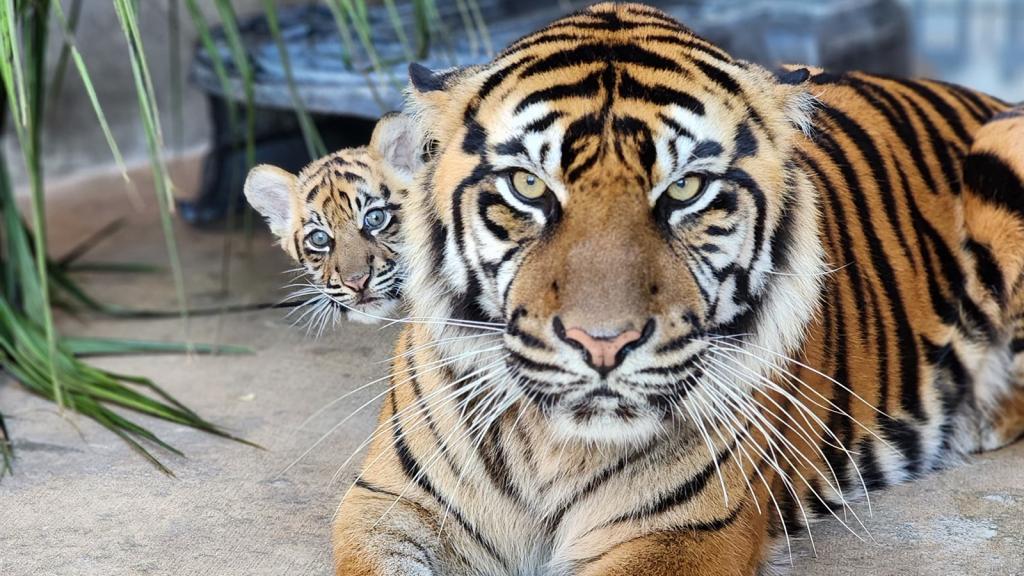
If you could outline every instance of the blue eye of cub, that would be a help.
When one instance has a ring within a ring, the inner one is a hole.
[[[307,237],[307,240],[312,247],[318,249],[325,249],[329,247],[331,242],[330,236],[325,232],[321,230],[316,230]]]
[[[377,208],[369,211],[364,215],[363,225],[365,229],[372,231],[382,228],[388,222],[388,213],[383,209]]]

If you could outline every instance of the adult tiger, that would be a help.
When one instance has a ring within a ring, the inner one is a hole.
[[[343,575],[748,575],[768,570],[773,539],[800,530],[812,513],[857,521],[849,499],[938,467],[956,454],[1004,445],[1024,429],[1024,187],[1024,118],[994,116],[1008,107],[992,97],[942,83],[793,69],[776,74],[735,59],[657,10],[639,5],[602,4],[564,18],[513,44],[487,65],[437,74],[413,66],[411,100],[433,151],[412,190],[405,227],[410,253],[409,303],[418,322],[401,334],[389,391],[363,472],[341,505],[333,534],[337,569]]]

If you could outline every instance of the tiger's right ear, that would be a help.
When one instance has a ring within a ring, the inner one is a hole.
[[[260,213],[266,220],[272,232],[279,237],[285,237],[289,235],[292,216],[292,192],[297,183],[297,177],[289,172],[270,165],[259,165],[250,170],[244,185],[244,193],[250,205]]]
[[[408,95],[418,113],[429,117],[438,114],[447,109],[453,98],[453,87],[472,69],[455,67],[443,70],[434,71],[416,62],[411,62],[408,68],[410,83]]]

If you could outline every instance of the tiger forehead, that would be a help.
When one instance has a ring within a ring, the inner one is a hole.
[[[684,82],[699,92],[726,94],[733,100],[744,92],[730,72],[739,66],[730,56],[714,45],[696,35],[664,13],[645,6],[604,4],[556,21],[547,27],[512,44],[488,68],[487,78],[482,81],[478,94],[482,102],[493,94],[500,101],[521,94],[529,94],[516,107],[522,109],[535,102],[574,97],[588,98],[598,96],[608,79],[609,70],[615,69],[618,96],[636,99],[642,98],[657,103],[677,103],[701,113],[701,104],[694,94],[679,91],[679,84]],[[670,76],[675,86],[647,84],[656,78],[662,82]],[[573,82],[563,82],[565,74],[577,74]]]
[[[748,120],[758,125],[766,102],[748,85],[753,76],[726,54],[659,11],[640,5],[601,5],[559,21],[513,44],[487,69],[467,110],[468,126],[463,148],[470,153],[489,152],[499,156],[524,158],[543,169],[574,181],[595,165],[608,170],[607,160],[617,157],[625,170],[650,183],[692,161],[729,153],[737,130]],[[693,143],[680,148],[664,142],[687,140]]]
[[[322,202],[332,197],[337,198],[357,195],[361,191],[376,196],[383,193],[378,188],[381,177],[367,150],[363,148],[342,150],[321,158],[304,168],[299,175],[299,191],[306,203]]]

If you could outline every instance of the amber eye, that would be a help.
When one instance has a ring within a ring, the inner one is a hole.
[[[548,190],[547,185],[539,177],[529,172],[520,170],[513,173],[511,179],[512,187],[516,193],[528,201],[535,201],[541,199]]]
[[[707,180],[703,175],[695,174],[689,174],[674,182],[667,188],[666,193],[672,200],[685,203],[693,200],[699,196],[706,188]]]

